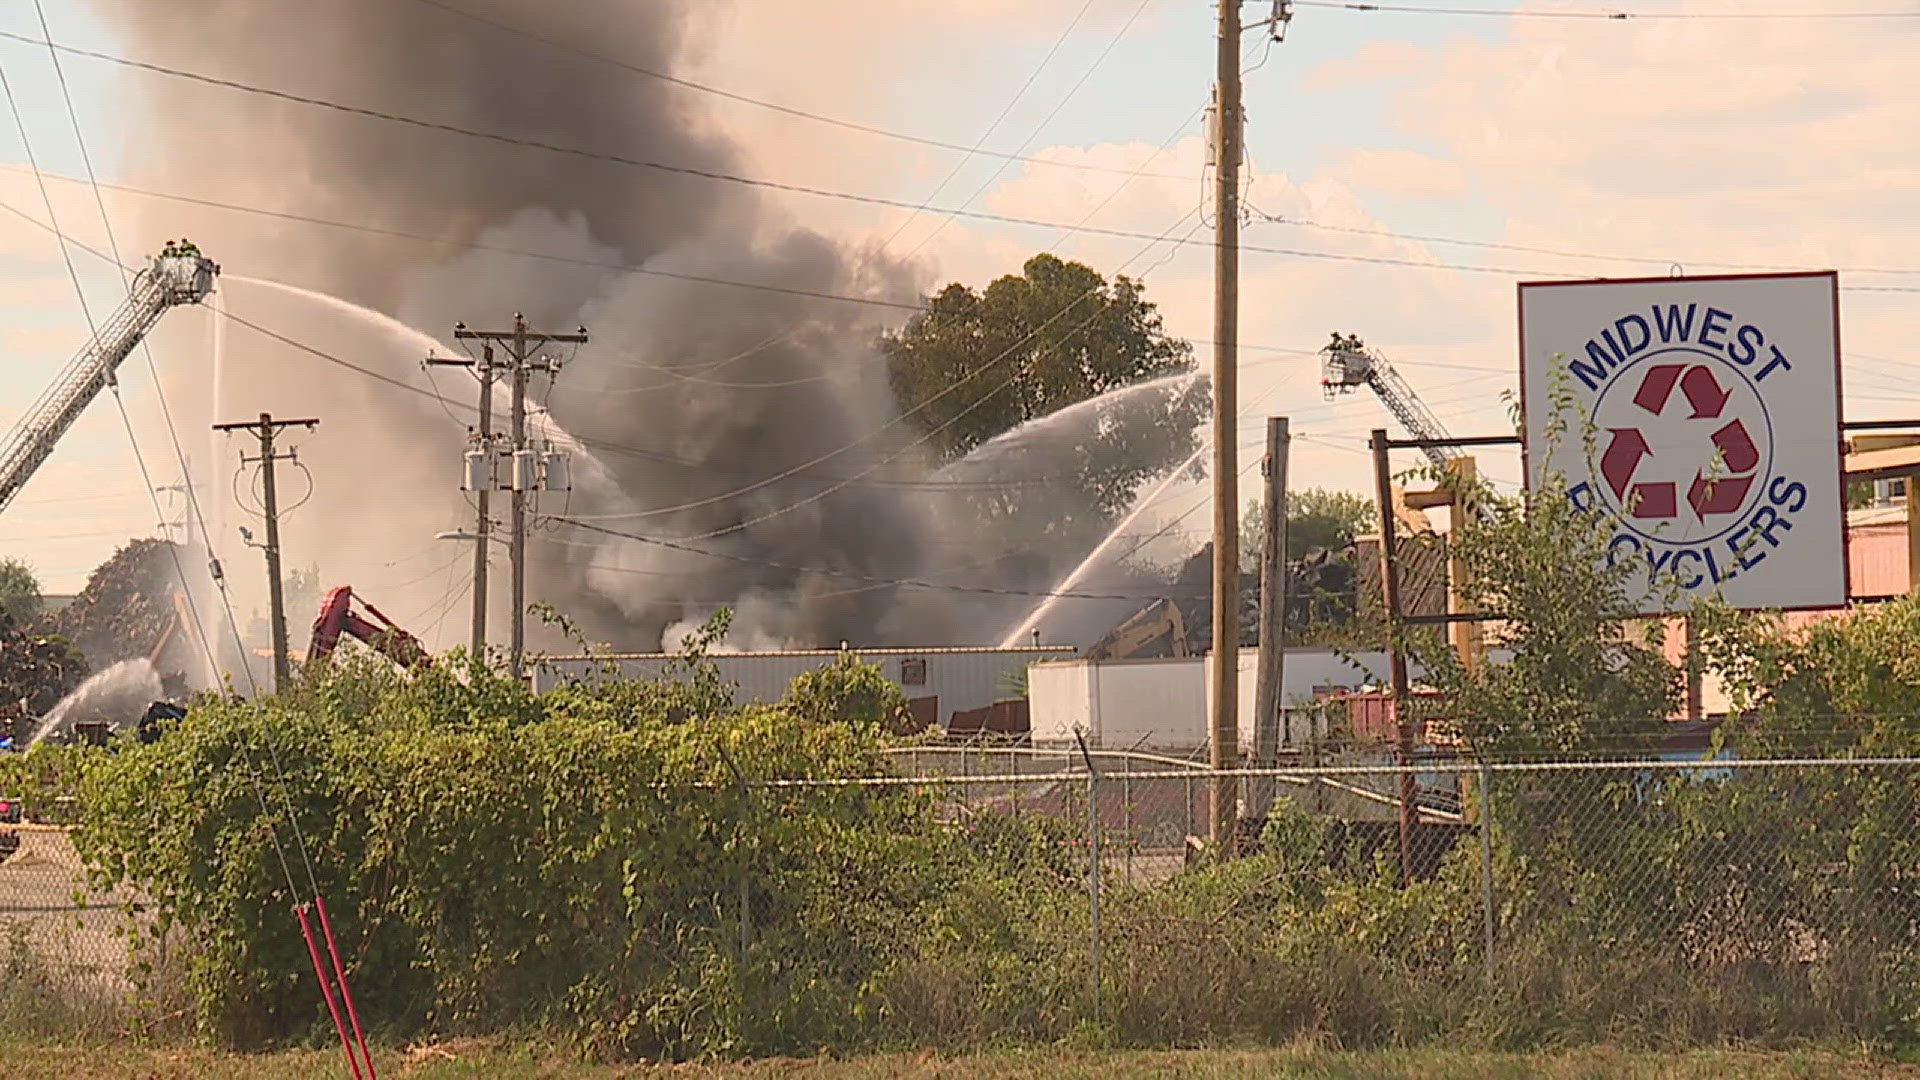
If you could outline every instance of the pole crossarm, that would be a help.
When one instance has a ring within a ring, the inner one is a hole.
[[[319,418],[276,419],[269,413],[261,412],[257,420],[214,424],[213,430],[225,433],[245,431],[259,439],[259,456],[251,459],[242,454],[242,464],[260,464],[263,472],[263,509],[266,521],[266,540],[264,551],[268,569],[272,648],[276,691],[286,689],[290,678],[290,658],[285,615],[280,555],[279,520],[275,462],[295,459],[292,453],[276,454],[273,442],[281,432],[296,427],[312,431],[320,424]]]

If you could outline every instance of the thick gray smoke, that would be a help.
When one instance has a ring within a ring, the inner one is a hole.
[[[731,604],[743,643],[991,643],[1033,603],[1031,597],[885,586],[901,576],[1014,590],[1046,587],[1089,546],[1086,534],[1061,537],[1046,490],[1022,488],[1041,515],[1012,531],[925,485],[931,472],[888,389],[875,340],[900,311],[796,294],[823,293],[912,302],[931,281],[919,267],[844,246],[786,220],[751,188],[409,126],[152,75],[129,75],[146,115],[130,157],[139,181],[169,191],[439,239],[425,242],[176,203],[141,202],[141,247],[188,235],[235,275],[289,281],[383,312],[446,341],[453,323],[500,327],[521,311],[539,329],[591,328],[593,341],[536,400],[593,454],[571,496],[544,495],[539,508],[704,550],[641,544],[549,522],[532,548],[530,599],[552,602],[597,642],[651,649],[667,630]],[[274,413],[322,418],[299,452],[314,473],[313,498],[286,522],[291,567],[317,563],[327,584],[350,583],[438,647],[464,640],[463,546],[429,539],[471,521],[458,489],[463,428],[474,421],[470,381],[418,367],[427,343],[308,298],[230,280],[222,298],[233,313],[404,384],[379,383],[244,327],[232,327],[218,401],[206,392],[204,351],[169,350],[182,423]],[[548,144],[726,172],[747,171],[689,91],[461,17],[432,0],[92,0],[140,57],[236,81]],[[497,0],[451,0],[460,8],[664,72],[700,37],[713,0],[581,0],[540,6]],[[1071,491],[1086,462],[1069,453],[1023,463]],[[224,552],[244,601],[255,602],[253,556],[228,540]],[[741,289],[609,268],[642,267],[794,290]],[[503,558],[493,586],[495,639],[506,613]],[[224,487],[235,464],[227,447],[210,482]]]
[[[697,545],[732,557],[714,558],[558,528],[533,547],[532,592],[582,623],[592,638],[634,648],[655,644],[666,626],[734,602],[761,633],[789,641],[872,640],[894,592],[804,567],[892,577],[917,571],[926,509],[886,482],[925,473],[913,451],[826,497],[811,499],[907,446],[905,424],[814,466],[803,467],[896,416],[873,345],[880,326],[865,306],[457,248],[469,242],[618,265],[647,266],[802,290],[911,300],[925,282],[903,265],[843,247],[767,212],[753,190],[336,113],[145,75],[135,90],[150,112],[132,157],[164,189],[445,239],[443,246],[175,206],[150,209],[151,238],[190,235],[234,274],[273,278],[325,291],[445,335],[455,321],[503,326],[516,310],[548,330],[588,324],[595,339],[551,389],[534,388],[559,423],[589,446],[624,499],[588,490],[544,498],[541,509],[591,518],[632,509],[685,508],[601,523],[658,537],[696,536],[767,518]],[[166,4],[97,0],[140,56],[222,77],[543,142],[715,170],[740,168],[687,91],[537,43],[413,0],[187,0]],[[436,530],[459,526],[458,427],[473,415],[348,373],[236,328],[221,409],[245,417],[261,409],[322,416],[322,429],[301,452],[316,470],[314,501],[289,522],[289,540],[338,578],[342,560],[432,606],[459,574],[393,583],[444,563],[451,544],[405,567],[375,565],[407,555]],[[596,1],[534,7],[491,0],[459,0],[464,7],[657,70],[670,70],[700,21],[701,0]],[[234,312],[423,388],[417,357],[315,305],[235,283],[225,297]],[[464,404],[471,384],[441,373],[433,386]]]

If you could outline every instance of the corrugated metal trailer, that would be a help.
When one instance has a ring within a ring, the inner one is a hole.
[[[1078,659],[1041,664],[1030,673],[1031,737],[1037,745],[1070,744],[1076,730],[1084,731],[1093,744],[1109,748],[1141,747],[1178,753],[1207,745],[1212,681],[1209,675],[1212,656],[1182,658],[1098,661]],[[1389,667],[1384,652],[1346,653],[1323,649],[1288,649],[1281,700],[1294,703],[1385,681]],[[1258,657],[1255,650],[1242,650],[1238,657],[1238,692],[1241,742],[1251,747]],[[1305,741],[1308,733],[1294,730],[1290,722],[1283,725],[1283,739],[1292,744]],[[1424,674],[1417,663],[1409,666],[1415,679]]]
[[[1076,652],[1071,646],[1016,648],[870,648],[849,650],[863,661],[874,665],[924,712],[932,711],[944,727],[950,724],[954,713],[979,709],[1022,697],[1026,667],[1035,662],[1071,658]],[[840,654],[834,650],[716,653],[709,656],[723,679],[736,685],[736,701],[770,703],[782,698],[795,677],[831,663]],[[533,666],[536,689],[545,689],[567,679],[597,679],[608,663],[616,665],[622,679],[657,679],[667,677],[674,654],[652,653],[597,656],[555,656],[539,658]]]

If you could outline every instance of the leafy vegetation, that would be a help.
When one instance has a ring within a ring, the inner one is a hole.
[[[1337,551],[1352,544],[1356,538],[1374,527],[1376,512],[1372,501],[1353,492],[1312,488],[1289,492],[1286,559],[1296,562],[1315,550]],[[1243,571],[1257,573],[1259,556],[1264,548],[1266,532],[1265,498],[1249,499],[1241,517],[1240,543]]]
[[[1003,276],[979,292],[955,282],[930,298],[927,310],[882,340],[891,384],[899,401],[921,407],[915,417],[942,458],[955,458],[1017,425],[1114,389],[1192,368],[1192,349],[1186,342],[1166,336],[1156,306],[1144,299],[1142,283],[1122,275],[1110,282],[1087,265],[1040,253],[1027,261],[1020,274]],[[1196,408],[1179,434],[1187,435],[1202,417]]]
[[[41,615],[43,605],[42,591],[37,575],[27,563],[18,559],[0,559],[0,611],[18,623],[30,623]]]
[[[159,743],[0,758],[0,782],[78,794],[79,843],[101,886],[130,885],[151,903],[140,964],[166,944],[186,959],[183,988],[198,1030],[226,1045],[254,1047],[328,1036],[288,907],[314,890],[329,898],[364,1017],[385,1040],[539,1030],[607,1059],[732,1057],[1065,1043],[1116,1048],[1314,1042],[1352,1048],[1445,1043],[1503,1050],[1601,1041],[1639,1046],[1821,1042],[1888,1047],[1920,1044],[1919,769],[1902,766],[1647,769],[1675,710],[1680,676],[1604,561],[1598,525],[1549,492],[1506,501],[1478,492],[1479,523],[1456,540],[1506,662],[1465,667],[1434,636],[1410,637],[1444,703],[1432,715],[1490,758],[1606,758],[1619,768],[1496,773],[1470,790],[1467,818],[1492,822],[1487,865],[1477,842],[1438,843],[1418,874],[1403,881],[1390,839],[1281,799],[1245,858],[1192,865],[1153,885],[1104,884],[1096,981],[1085,850],[1072,792],[1056,787],[1024,814],[944,786],[845,783],[884,774],[899,692],[849,655],[799,679],[778,705],[739,705],[704,655],[725,621],[692,635],[671,681],[626,683],[602,673],[539,695],[470,660],[405,675],[375,660],[318,665],[287,693],[252,701],[205,699]],[[1920,738],[1920,598],[1805,630],[1720,610],[1700,614],[1708,662],[1726,678],[1742,710],[1721,738],[1743,754],[1907,756]]]

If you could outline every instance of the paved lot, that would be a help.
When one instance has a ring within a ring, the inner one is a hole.
[[[26,962],[56,981],[124,986],[128,952],[121,930],[128,918],[121,910],[121,896],[88,891],[82,867],[66,832],[48,827],[25,826],[16,829],[22,843],[17,851],[0,864],[0,971]]]

